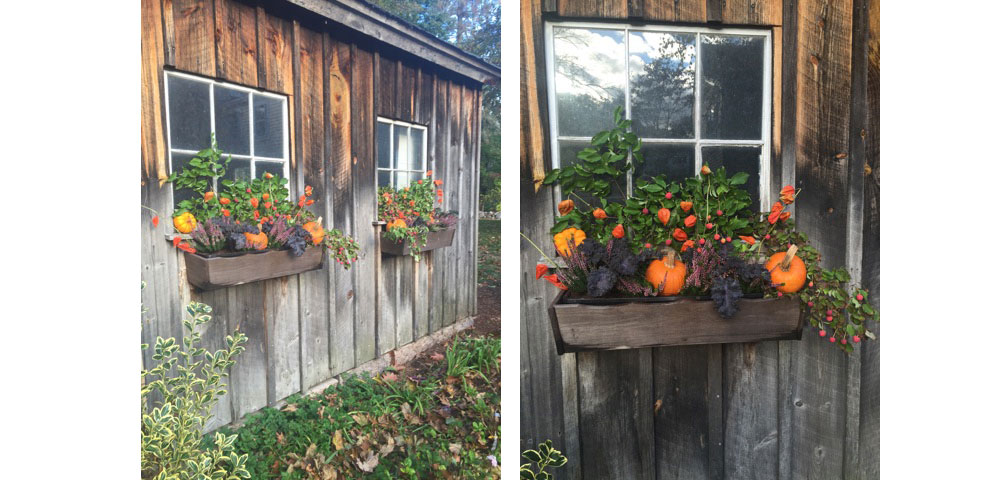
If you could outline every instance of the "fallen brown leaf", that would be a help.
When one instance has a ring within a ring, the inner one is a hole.
[[[344,446],[344,442],[343,435],[341,430],[337,430],[332,438],[332,444],[337,452],[338,451],[342,450]]]

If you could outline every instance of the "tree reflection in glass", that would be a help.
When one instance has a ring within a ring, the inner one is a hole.
[[[687,139],[694,138],[693,118],[695,77],[695,34],[641,32],[631,32],[629,42],[631,87],[631,115],[634,130],[640,137]]]
[[[625,43],[623,30],[614,30],[555,27],[553,32],[554,46],[555,86],[557,101],[558,135],[591,137],[595,133],[609,128],[609,121],[617,105],[623,105],[625,96],[625,61],[624,57]]]

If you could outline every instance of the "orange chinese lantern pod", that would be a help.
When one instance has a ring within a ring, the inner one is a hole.
[[[662,208],[657,212],[657,216],[660,222],[665,226],[669,220],[671,216],[671,211],[666,208]]]
[[[785,204],[790,204],[794,202],[795,196],[795,190],[793,186],[789,185],[783,187],[780,193],[780,197],[781,201]]]
[[[250,203],[253,208],[258,208],[259,202],[258,198],[251,198]]]
[[[266,201],[269,200],[270,196],[268,193],[264,193],[261,198]]]
[[[227,205],[231,203],[230,199],[225,197],[221,197],[220,200],[219,200],[222,205]]]
[[[712,173],[708,166],[707,165],[703,165],[701,169],[701,174],[704,175],[709,175]]]
[[[443,183],[444,182],[440,179],[435,179],[433,183],[437,186],[441,186]]]
[[[739,235],[740,240],[741,239],[750,245],[754,245],[756,243],[756,239],[753,237],[749,236]]]
[[[781,221],[785,221],[790,218],[791,214],[789,211],[784,211],[786,212],[781,213],[779,219]]]
[[[684,219],[684,225],[688,228],[689,228],[693,227],[696,223],[696,219],[695,215],[690,215]]]
[[[305,187],[305,195],[308,196],[312,196],[313,190],[312,186],[309,186],[309,185]]]
[[[625,233],[624,228],[622,224],[618,224],[613,230],[611,235],[615,238],[619,239],[624,237]]]
[[[676,228],[673,233],[672,236],[675,240],[682,242],[686,241],[688,238],[688,234],[687,236],[686,232],[679,228]]]
[[[689,201],[684,201],[680,202],[680,208],[685,212],[689,212],[693,206],[693,202]]]
[[[558,210],[561,215],[566,215],[573,211],[575,205],[572,199],[567,199],[562,201],[558,204]]]
[[[787,252],[778,252],[771,256],[764,266],[770,272],[772,284],[780,284],[777,287],[778,291],[785,293],[794,293],[800,290],[805,284],[807,273],[805,264],[796,254],[798,247],[795,245],[791,245]]]
[[[686,269],[685,264],[678,259],[675,251],[670,250],[666,256],[660,259],[653,260],[649,265],[645,273],[646,280],[650,283],[658,290],[658,294],[662,296],[676,295],[681,291],[685,281],[686,275]]]
[[[684,242],[681,248],[681,253],[685,252],[690,248],[694,247],[695,245],[694,241],[691,239]]]
[[[541,263],[536,265],[536,277],[537,281],[539,279],[549,271],[549,267],[546,265]]]
[[[603,209],[599,208],[596,208],[593,212],[593,216],[597,219],[603,219],[608,218],[606,213]]]
[[[204,201],[207,202],[211,201],[214,197],[215,196],[214,192],[210,191],[204,193]]]
[[[267,172],[264,174],[264,178],[269,179],[273,178],[273,175],[271,173]]]
[[[426,176],[431,177],[433,172],[431,171],[433,170],[429,170],[426,172]]]

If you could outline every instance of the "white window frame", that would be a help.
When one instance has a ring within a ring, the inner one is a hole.
[[[166,123],[168,154],[168,172],[172,174],[173,164],[171,155],[175,153],[193,155],[197,154],[199,150],[175,149],[171,146],[169,88],[168,77],[173,76],[209,84],[210,131],[215,135],[215,109],[214,94],[216,85],[235,90],[247,92],[249,115],[249,155],[237,154],[223,152],[222,156],[249,161],[251,172],[251,180],[257,178],[256,167],[256,161],[262,161],[275,163],[282,162],[283,166],[283,178],[289,179],[289,154],[290,150],[288,96],[263,91],[238,85],[180,72],[164,70],[164,106],[166,114]],[[277,99],[282,101],[282,122],[283,154],[282,158],[255,155],[254,148],[254,117],[253,94]],[[289,198],[293,197],[294,193],[290,189]]]
[[[723,146],[755,147],[761,148],[759,172],[760,211],[765,211],[769,208],[772,125],[772,69],[773,63],[772,32],[768,29],[738,28],[715,28],[674,25],[640,25],[600,22],[550,21],[545,23],[545,54],[552,160],[553,168],[560,168],[560,141],[591,141],[591,137],[558,136],[558,116],[556,94],[553,28],[558,27],[585,28],[620,31],[624,32],[625,78],[625,98],[624,113],[626,119],[631,119],[630,74],[630,32],[686,33],[695,35],[695,56],[694,111],[693,115],[694,137],[690,139],[668,139],[642,138],[642,144],[659,145],[678,144],[693,145],[695,149],[695,166],[694,175],[698,175],[703,165],[702,152],[703,147]],[[761,138],[757,140],[726,140],[701,138],[701,83],[702,77],[701,34],[734,35],[764,37],[763,92]],[[628,192],[632,192],[633,176],[628,174]]]
[[[379,172],[390,172],[391,184],[388,186],[399,189],[407,185],[396,185],[396,173],[400,172],[415,173],[419,173],[423,176],[428,169],[427,165],[428,143],[428,135],[427,126],[381,117],[377,117],[377,128],[380,123],[408,128],[408,148],[410,149],[411,130],[416,129],[421,130],[424,147],[421,152],[422,162],[422,170],[399,169],[394,167],[396,160],[394,145],[393,127],[391,128],[390,145],[389,144],[390,154],[391,168],[380,168],[378,160],[380,144],[374,140],[376,147],[376,174],[374,180],[377,190],[382,187],[379,183]]]

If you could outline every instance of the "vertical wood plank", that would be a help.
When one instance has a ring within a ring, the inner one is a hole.
[[[176,66],[176,51],[174,37],[174,25],[173,0],[153,0],[160,2],[161,8],[163,43],[163,56],[165,65]]]
[[[475,111],[474,134],[474,159],[473,164],[474,172],[472,176],[473,184],[473,206],[471,210],[474,214],[472,231],[473,235],[472,247],[473,251],[470,296],[470,315],[477,315],[478,305],[478,294],[479,240],[480,183],[481,149],[481,128],[483,119],[482,90],[477,89],[474,102]]]
[[[462,125],[461,120],[464,114],[464,106],[462,102],[462,86],[451,82],[449,90],[449,102],[456,107],[448,118],[450,132],[445,176],[443,188],[444,192],[444,210],[459,211],[460,204],[459,191],[459,166],[462,161]],[[457,319],[457,292],[458,260],[459,250],[458,245],[463,239],[456,238],[452,246],[443,249],[449,258],[445,266],[444,293],[443,297],[444,319],[444,326],[454,324]],[[457,231],[457,237],[462,237],[463,232]]]
[[[449,99],[449,82],[436,75],[434,92],[435,100],[435,113],[433,117],[431,132],[433,140],[433,163],[431,167],[435,178],[445,180],[447,171],[446,167],[447,163],[449,138],[450,133],[449,122],[451,107]],[[445,272],[448,264],[447,249],[437,249],[432,251],[433,267],[430,278],[431,286],[430,317],[430,331],[434,332],[439,330],[446,324],[444,320]]]
[[[867,114],[866,128],[864,132],[866,160],[863,182],[864,190],[863,250],[861,284],[869,293],[868,301],[876,308],[880,307],[880,120],[880,0],[868,0],[867,31],[867,85],[866,92]],[[861,373],[859,445],[860,452],[861,478],[870,479],[880,478],[880,341],[864,343],[861,347]],[[874,329],[879,338],[881,334],[879,323]]]
[[[728,0],[723,4],[722,19],[724,23],[740,25],[781,25],[783,5],[781,0]]]
[[[397,117],[405,121],[415,122],[414,112],[416,95],[415,88],[415,77],[416,73],[413,67],[399,61],[397,62],[398,80],[396,95]]]
[[[782,27],[772,27],[773,56],[772,71],[773,75],[772,82],[772,123],[771,130],[772,134],[771,143],[771,166],[770,191],[777,191],[784,186],[783,181],[783,139],[781,134],[782,130],[783,108],[783,76],[784,68],[783,64],[784,36]]]
[[[316,199],[327,199],[327,167],[325,159],[325,118],[324,109],[326,100],[324,66],[324,35],[302,28],[299,38],[299,90],[300,94],[299,127],[301,143],[298,149],[303,180],[302,187],[292,192],[294,199],[304,194],[306,185],[311,185]],[[335,267],[328,262],[327,269],[317,270],[298,275],[299,292],[300,362],[301,389],[305,392],[315,385],[330,378],[329,336],[330,300],[329,271]]]
[[[725,345],[724,368],[724,424],[725,428],[724,453],[724,477],[731,479],[776,479],[778,474],[777,466],[778,450],[777,360],[778,342],[761,342]]]
[[[398,291],[396,325],[396,343],[398,347],[411,343],[414,339],[414,279],[415,261],[409,256],[398,257],[396,281]]]
[[[182,70],[211,77],[216,75],[215,59],[214,16],[212,0],[174,0],[172,8],[174,32],[174,57],[175,65]]]
[[[231,378],[230,387],[233,418],[239,419],[267,405],[268,401],[268,354],[267,350],[268,340],[265,325],[263,288],[258,282],[227,288],[228,331],[239,330],[249,338],[245,349],[231,369]]]
[[[376,327],[377,353],[382,354],[394,349],[396,345],[396,324],[399,289],[398,288],[397,266],[399,257],[384,255],[381,259],[378,281],[379,286],[378,295],[379,315]]]
[[[707,3],[702,0],[680,0],[675,3],[675,20],[679,21],[698,22],[705,22],[709,20],[707,10]]]
[[[236,83],[253,86],[258,86],[256,19],[255,7],[233,0],[215,0],[215,51],[216,71],[217,77]]]
[[[706,0],[706,21],[709,23],[722,23],[725,0]]]
[[[434,93],[435,83],[433,75],[427,69],[420,72],[420,82],[419,98],[417,104],[417,110],[416,121],[421,124],[428,126],[432,120],[434,113]],[[431,148],[434,143],[430,140],[429,145],[430,151],[429,158],[431,158]]]
[[[213,291],[196,293],[191,299],[205,304],[212,308],[212,320],[201,327],[202,339],[200,346],[211,352],[226,348],[225,337],[233,331],[228,329],[228,288]],[[229,378],[223,378],[220,383],[226,384],[227,393],[218,399],[216,406],[210,412],[212,416],[206,424],[203,431],[210,432],[233,421],[231,399],[233,395],[230,387],[232,383]],[[237,357],[237,361],[241,360],[242,355]]]
[[[294,93],[294,87],[292,49],[292,23],[288,20],[268,14],[265,9],[259,6],[257,10],[258,66],[259,86],[271,91],[284,93],[290,95]]]
[[[469,316],[469,298],[468,294],[471,283],[469,275],[471,260],[475,254],[470,250],[473,231],[475,227],[476,212],[471,209],[471,187],[470,176],[473,169],[473,141],[472,137],[473,99],[472,90],[465,86],[460,90],[461,115],[459,119],[460,131],[459,160],[457,164],[457,182],[455,189],[458,203],[456,210],[460,215],[459,224],[461,228],[457,233],[454,243],[456,250],[456,264],[457,276],[455,286],[457,293],[456,299],[457,319],[461,319]]]
[[[651,349],[587,352],[578,353],[580,419],[580,433],[582,440],[582,470],[589,478],[613,478],[654,479],[654,441]]]
[[[423,253],[421,262],[414,265],[413,284],[413,312],[414,318],[413,327],[414,337],[416,340],[429,334],[429,284],[431,260],[431,255],[427,252]]]
[[[376,87],[379,94],[374,97],[376,115],[391,118],[397,118],[397,104],[396,100],[397,82],[397,61],[387,57],[380,52],[376,52],[374,57],[378,60],[375,66],[377,69],[375,76],[377,82]]]
[[[351,124],[352,172],[354,211],[354,235],[360,246],[359,259],[353,267],[354,285],[357,290],[355,297],[355,330],[356,366],[376,357],[376,310],[375,293],[379,247],[372,223],[376,220],[375,161],[373,153],[374,123],[373,75],[374,63],[373,53],[353,45],[351,53],[352,62],[351,89],[351,109],[353,120]]]
[[[260,286],[264,300],[266,333],[268,342],[266,346],[268,363],[267,370],[268,404],[272,405],[293,393],[300,391],[300,345],[298,279],[296,275],[263,281]]]
[[[158,181],[167,177],[166,160],[166,145],[164,135],[162,104],[162,66],[164,62],[164,46],[162,24],[162,12],[159,0],[143,0],[141,6],[142,37],[141,80],[142,97],[141,110],[142,117],[141,126],[141,154],[144,178],[148,181]]]
[[[325,88],[326,148],[330,167],[327,180],[328,192],[325,202],[325,224],[355,237],[353,219],[355,209],[347,207],[353,204],[352,166],[351,95],[351,46],[332,40],[330,36],[325,34]],[[328,310],[331,314],[329,322],[330,330],[330,372],[335,375],[355,367],[355,294],[352,272],[333,261],[329,261],[329,283],[331,292]]]
[[[652,372],[654,402],[661,401],[661,406],[654,413],[655,467],[659,479],[711,478],[710,433],[711,402],[707,359],[710,346],[699,345],[653,349]]]

